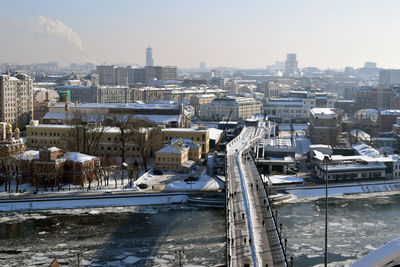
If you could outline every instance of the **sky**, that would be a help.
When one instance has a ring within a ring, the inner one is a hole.
[[[145,65],[145,48],[150,45],[153,49],[153,57],[156,65],[173,65],[179,68],[198,67],[201,60],[205,61],[208,67],[223,66],[241,68],[263,68],[277,61],[284,61],[287,53],[297,53],[299,67],[342,68],[346,66],[361,67],[365,61],[378,62],[378,67],[389,68],[400,68],[400,1],[379,0],[259,0],[139,0],[56,0],[16,0],[10,1],[0,0],[1,7],[0,26],[0,62],[23,63],[56,61],[63,66],[72,62],[102,64],[127,63]]]

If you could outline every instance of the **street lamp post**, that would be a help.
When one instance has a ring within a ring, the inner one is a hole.
[[[327,155],[326,154],[324,158],[325,166],[325,178],[326,182],[325,185],[326,185],[325,189],[326,193],[325,206],[325,265],[323,266],[327,267],[328,263],[328,252],[327,248],[328,242],[328,176],[328,162],[330,161],[330,157]]]

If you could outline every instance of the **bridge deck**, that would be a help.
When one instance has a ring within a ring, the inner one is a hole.
[[[286,266],[281,245],[276,228],[273,216],[269,207],[269,202],[261,179],[252,158],[250,156],[251,143],[258,138],[262,138],[265,132],[259,128],[253,127],[246,127],[239,136],[229,144],[227,156],[228,182],[227,187],[228,245],[228,265],[233,266],[275,266]]]

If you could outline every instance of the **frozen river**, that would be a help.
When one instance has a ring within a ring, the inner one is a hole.
[[[331,266],[346,266],[375,249],[396,238],[400,237],[400,192],[386,192],[384,193],[375,193],[346,196],[340,196],[330,199],[329,211],[328,258]],[[299,199],[293,203],[278,206],[278,223],[284,224],[283,236],[288,238],[288,256],[293,255],[295,259],[294,266],[323,266],[324,244],[324,199]]]
[[[225,239],[226,235],[225,222],[225,211],[221,209],[211,209],[191,207],[180,205],[162,206],[83,209],[34,212],[0,213],[0,266],[47,266],[52,259],[57,258],[61,263],[76,266],[78,254],[83,263],[87,266],[132,266],[133,262],[138,266],[171,266],[175,264],[176,251],[183,247],[188,264],[198,266],[212,266],[225,263]]]

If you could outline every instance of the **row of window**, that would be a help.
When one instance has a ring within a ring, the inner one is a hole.
[[[156,161],[160,162],[162,161],[167,162],[165,161],[171,162],[169,161],[174,162],[174,161],[178,162],[181,160],[177,158],[165,157],[158,157],[158,160]]]

